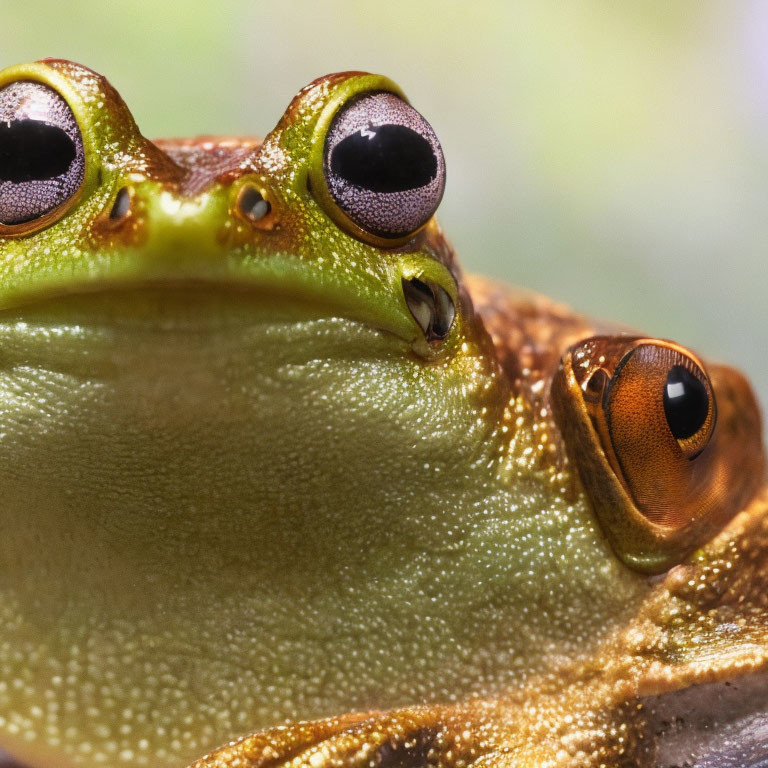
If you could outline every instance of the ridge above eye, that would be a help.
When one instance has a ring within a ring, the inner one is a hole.
[[[10,226],[23,224],[37,220],[69,200],[78,192],[84,180],[85,164],[82,136],[75,117],[66,101],[53,89],[41,83],[30,81],[20,81],[0,88],[0,225]]]

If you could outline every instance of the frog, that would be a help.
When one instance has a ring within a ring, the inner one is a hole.
[[[541,295],[464,273],[435,216],[447,182],[445,157],[434,129],[391,79],[354,70],[321,77],[301,90],[265,140],[237,136],[147,140],[118,93],[102,75],[71,61],[50,58],[0,71],[0,531],[0,746],[17,765],[40,767],[137,766],[219,768],[292,765],[376,768],[582,766],[762,765],[766,755],[768,648],[768,491],[759,407],[746,377],[731,367],[709,363],[681,344],[587,317]]]

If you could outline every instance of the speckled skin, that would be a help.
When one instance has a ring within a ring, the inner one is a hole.
[[[31,766],[180,766],[244,733],[266,728],[195,763],[202,766],[351,765],[654,765],[655,741],[639,699],[760,669],[766,664],[766,490],[761,491],[712,543],[661,578],[649,578],[622,565],[605,539],[551,412],[549,385],[567,346],[605,329],[541,298],[463,276],[435,221],[394,247],[360,231],[329,203],[322,181],[322,138],[337,108],[360,92],[398,89],[386,79],[354,72],[325,77],[302,90],[264,144],[248,138],[149,142],[140,135],[124,104],[102,77],[70,62],[50,61],[0,72],[0,85],[21,80],[45,81],[68,101],[83,133],[87,169],[81,192],[42,222],[0,230],[0,489],[0,744]],[[444,343],[427,344],[404,299],[400,281],[413,276],[442,285],[456,304],[456,319]],[[237,207],[245,186],[254,185],[272,206],[266,218],[251,222]],[[109,217],[122,190],[131,197],[127,214]],[[279,722],[331,718],[269,730]]]

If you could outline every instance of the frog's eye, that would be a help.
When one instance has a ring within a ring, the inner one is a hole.
[[[605,424],[600,426],[611,445],[606,446],[615,457],[618,469],[640,512],[655,524],[678,529],[689,522],[685,501],[695,462],[710,443],[716,420],[716,403],[711,384],[702,366],[693,355],[674,344],[642,343],[630,349],[619,361],[612,376],[606,380],[602,401],[595,410],[595,418]],[[584,384],[589,388],[591,378]]]
[[[323,170],[324,180],[333,202],[356,225],[366,232],[383,239],[400,239],[413,234],[432,217],[440,202],[445,184],[445,168],[442,150],[433,129],[421,115],[401,98],[389,92],[368,92],[355,98],[343,106],[335,115],[326,135],[323,156]]]
[[[0,224],[7,226],[24,224],[36,220],[70,200],[81,188],[85,173],[85,163],[82,137],[76,120],[66,101],[53,89],[39,82],[21,81],[6,86],[0,90]]]
[[[552,387],[552,401],[567,443],[586,488],[619,554],[631,565],[650,571],[663,569],[709,537],[737,511],[755,490],[763,462],[760,438],[760,415],[748,384],[735,370],[714,366],[708,373],[701,361],[690,351],[669,341],[618,337],[595,337],[575,346],[565,355]]]

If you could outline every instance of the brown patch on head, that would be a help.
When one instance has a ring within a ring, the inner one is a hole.
[[[248,162],[262,145],[260,139],[241,137],[217,137],[203,136],[192,139],[159,139],[153,143],[170,158],[183,172],[178,187],[179,194],[186,196],[195,196],[214,183],[229,184],[249,169]]]
[[[493,340],[498,358],[507,374],[536,405],[545,406],[548,399],[549,385],[564,351],[577,341],[595,333],[596,323],[562,304],[535,293],[470,275],[466,281],[476,311],[482,319]]]

